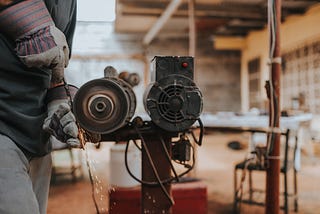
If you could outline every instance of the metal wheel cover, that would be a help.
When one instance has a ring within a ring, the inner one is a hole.
[[[110,133],[123,126],[126,121],[128,117],[129,111],[129,104],[130,106],[128,95],[124,90],[116,79],[110,78],[105,78],[103,79],[96,79],[88,82],[81,87],[76,94],[74,100],[73,104],[73,108],[75,116],[81,127],[88,131],[95,133],[101,134],[105,134]],[[98,97],[106,97],[112,102],[113,106],[112,111],[105,116],[100,118],[94,117],[90,109],[89,104],[93,96]]]

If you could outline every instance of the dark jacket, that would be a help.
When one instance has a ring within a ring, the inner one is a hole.
[[[48,141],[49,135],[42,130],[42,124],[47,115],[47,109],[44,101],[49,87],[50,87],[51,74],[51,70],[28,68],[19,60],[14,51],[15,45],[11,38],[7,38],[0,33],[0,133],[9,137],[21,148],[27,152],[37,156],[41,156],[46,154],[51,151],[51,146]],[[56,25],[66,36],[71,51],[72,41],[75,28],[76,20],[76,0],[44,0],[51,15]]]

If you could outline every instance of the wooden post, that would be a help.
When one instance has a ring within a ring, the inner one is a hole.
[[[280,121],[280,87],[281,65],[281,61],[279,60],[281,56],[280,51],[280,36],[281,14],[281,0],[274,0],[275,8],[275,15],[276,19],[275,28],[275,37],[272,36],[272,31],[270,31],[270,43],[271,44],[274,43],[274,52],[270,54],[271,60],[271,82],[274,92],[274,96],[270,95],[272,100],[270,106],[270,127],[279,127]],[[278,214],[280,206],[279,205],[279,195],[280,173],[280,158],[276,158],[280,156],[280,134],[274,134],[273,143],[269,161],[269,167],[267,168],[266,189],[266,207],[265,214]],[[271,115],[271,108],[276,110],[274,115]],[[271,51],[273,49],[270,44],[270,48]]]
[[[142,206],[141,213],[150,213],[169,214],[173,211],[171,210],[172,205],[168,197],[164,193],[160,186],[152,186],[142,185],[141,199]],[[170,164],[167,159],[165,155],[164,150],[162,147],[162,143],[159,139],[155,139],[155,136],[145,137],[145,143],[155,166],[157,170],[159,176],[162,180],[169,179],[171,171]],[[142,180],[149,182],[157,182],[156,177],[152,169],[148,155],[146,151],[146,148],[142,147]],[[170,138],[163,137],[164,142],[169,152],[171,147]],[[169,194],[172,198],[171,190],[171,183],[164,185],[165,189]]]
[[[188,11],[189,30],[189,56],[191,56],[195,57],[196,51],[196,34],[195,17],[195,0],[189,0]]]

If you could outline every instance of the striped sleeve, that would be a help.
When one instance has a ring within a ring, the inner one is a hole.
[[[17,52],[20,57],[38,54],[40,54],[53,48],[57,46],[57,45],[51,33],[50,32],[50,26],[41,29],[35,33],[17,40],[16,52]]]
[[[5,34],[10,36],[11,38],[16,39],[24,36],[29,35],[46,26],[54,25],[51,17],[43,1],[41,0],[25,0],[11,6],[0,12],[0,31]]]

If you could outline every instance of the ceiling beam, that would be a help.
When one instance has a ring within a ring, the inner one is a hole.
[[[239,35],[243,36],[252,30],[259,30],[266,26],[267,20],[267,0],[195,0],[195,8],[194,12],[197,30],[201,32],[211,31],[213,35]],[[118,11],[118,19],[125,18],[132,24],[136,17],[145,17],[145,20],[149,20],[148,26],[144,25],[144,29],[139,32],[143,32],[150,31],[145,35],[143,43],[149,44],[163,27],[168,20],[174,18],[169,21],[180,20],[186,20],[186,25],[179,25],[181,32],[186,33],[188,29],[187,21],[188,15],[188,0],[180,0],[179,2],[172,11],[168,11],[169,5],[178,0],[117,0],[121,6],[121,10]],[[320,2],[318,0],[282,0],[282,21],[285,21],[287,17],[292,15],[303,14],[312,6]],[[171,23],[167,25],[164,28],[176,31],[176,27]],[[167,13],[167,17],[163,16]],[[139,21],[136,25],[140,25]]]
[[[317,3],[319,3],[319,1],[311,0],[287,0],[282,2],[282,7],[285,8],[304,8],[308,7]]]
[[[183,0],[172,0],[165,10],[163,12],[159,18],[156,22],[150,29],[144,37],[143,40],[143,45],[148,45],[153,40],[155,36],[161,29],[168,20],[169,20],[172,15],[177,9],[182,1]]]
[[[260,11],[247,10],[243,11],[239,10],[223,10],[218,9],[214,10],[195,10],[195,17],[220,18],[234,18],[260,20],[265,20],[266,18],[266,12]],[[163,9],[157,8],[144,8],[124,5],[121,8],[121,14],[124,15],[146,15],[159,16],[163,13]],[[176,11],[172,14],[171,15],[175,17],[188,17],[188,10],[179,10],[177,11]]]

